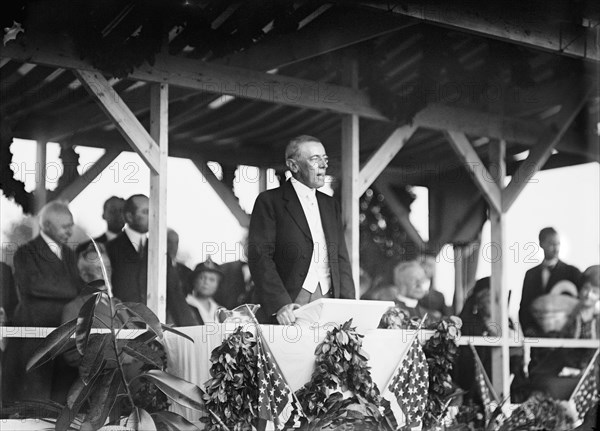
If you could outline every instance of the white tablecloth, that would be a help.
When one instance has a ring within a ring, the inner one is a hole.
[[[198,385],[203,389],[206,381],[210,379],[209,369],[211,365],[210,358],[212,350],[220,345],[225,337],[235,331],[235,324],[215,324],[177,329],[193,338],[194,343],[184,338],[168,332],[165,335],[165,342],[168,354],[168,371],[173,374]],[[311,379],[314,363],[314,350],[324,338],[328,328],[313,328],[307,327],[262,325],[261,329],[274,356],[292,390],[296,391]],[[364,332],[363,349],[369,354],[372,378],[381,390],[391,377],[414,335],[414,331],[375,329]],[[171,409],[192,421],[197,421],[201,413],[175,405]],[[248,325],[247,329],[254,333],[254,325]]]

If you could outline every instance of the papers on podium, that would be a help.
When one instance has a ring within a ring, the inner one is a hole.
[[[314,325],[323,326],[343,324],[352,318],[354,322],[352,326],[356,326],[358,331],[363,333],[367,330],[376,329],[383,314],[390,308],[394,306],[394,301],[361,300],[322,298],[301,307],[294,311],[296,318],[296,323],[300,325]]]

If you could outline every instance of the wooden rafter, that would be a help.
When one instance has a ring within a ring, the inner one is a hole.
[[[595,30],[581,25],[577,27],[567,22],[560,24],[571,17],[569,5],[566,1],[561,5],[549,4],[545,9],[526,7],[518,12],[515,8],[504,7],[494,3],[479,3],[477,8],[467,1],[453,2],[451,7],[433,0],[417,1],[403,1],[400,7],[390,7],[388,3],[371,2],[370,6],[435,24],[506,41],[570,56],[600,61],[600,46],[597,42]]]
[[[291,34],[283,34],[268,35],[262,40],[246,50],[229,55],[214,61],[215,64],[219,64],[244,68],[248,69],[266,71],[308,59],[390,33],[415,24],[417,22],[404,17],[393,16],[379,11],[368,11],[356,9],[343,9],[333,8],[303,28]]]
[[[116,92],[112,88],[106,79],[98,71],[78,70],[73,70],[77,77],[99,104],[102,109],[113,121],[116,127],[131,146],[140,156],[153,172],[159,172],[159,149],[156,143]]]
[[[543,135],[538,144],[531,149],[527,158],[518,168],[507,187],[502,192],[502,207],[504,212],[508,211],[524,188],[534,175],[541,169],[552,154],[553,150],[574,120],[587,101],[592,91],[590,90],[585,96],[578,98],[576,102],[566,103],[562,108],[559,121],[562,123],[559,128],[555,133],[548,132]]]
[[[360,196],[368,189],[389,163],[396,155],[415,132],[416,127],[407,125],[399,128],[394,131],[369,159],[360,170],[358,181],[358,195]]]
[[[250,217],[241,207],[237,198],[234,194],[233,191],[217,178],[205,161],[195,157],[192,161],[206,180],[237,220],[241,226],[247,228],[249,225]]]
[[[447,130],[446,135],[449,142],[462,163],[472,176],[476,185],[480,190],[485,198],[491,206],[501,213],[502,210],[501,196],[502,197],[501,189],[492,179],[492,177],[472,146],[465,134]]]
[[[71,201],[77,197],[83,190],[117,158],[121,151],[112,149],[108,149],[96,162],[62,190],[58,190],[53,199]]]
[[[190,89],[219,94],[226,94],[242,98],[326,111],[358,115],[367,118],[382,120],[386,119],[377,109],[372,106],[366,93],[346,87],[324,83],[207,63],[202,61],[189,59],[163,54],[158,54],[152,66],[145,64],[133,71],[129,77],[136,80],[158,83],[165,83]],[[48,36],[44,41],[36,37],[36,42],[28,47],[12,42],[0,49],[0,57],[7,57],[20,61],[56,67],[75,69],[82,71],[95,71],[94,68],[59,41]]]

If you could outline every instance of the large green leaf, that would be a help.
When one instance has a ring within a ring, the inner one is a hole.
[[[87,300],[81,308],[77,317],[76,340],[77,349],[81,355],[85,355],[85,350],[87,346],[90,332],[94,319],[95,309],[101,298],[101,294],[95,293]]]
[[[120,372],[116,369],[105,373],[97,380],[95,386],[98,388],[90,395],[90,408],[86,416],[85,421],[90,423],[96,429],[104,425],[105,421],[117,398],[118,392],[122,382]]]
[[[193,343],[194,343],[194,341],[191,337],[186,334],[179,331],[167,325],[163,324],[160,325],[162,325],[162,329],[165,331],[171,332],[177,335],[185,338],[189,340]]]
[[[28,371],[35,367],[39,366],[53,359],[60,354],[68,345],[70,337],[75,333],[76,325],[76,319],[74,319],[65,323],[53,331],[43,340],[27,363],[26,371]]]
[[[167,411],[160,411],[155,413],[151,414],[152,417],[161,430],[170,431],[199,431],[199,428],[190,422],[180,415],[173,412]]]
[[[65,406],[57,419],[55,426],[55,431],[67,431],[70,427],[76,416],[76,412],[74,412],[67,406]]]
[[[151,381],[164,393],[175,402],[183,406],[197,410],[204,410],[203,391],[196,385],[187,381],[169,374],[160,370],[150,370],[135,377],[138,378],[144,378]]]
[[[163,368],[163,364],[161,359],[160,352],[156,351],[146,344],[142,342],[135,340],[129,340],[125,346],[123,347],[123,351],[135,358],[147,364],[155,367],[161,369]]]
[[[145,410],[141,408],[135,407],[127,420],[126,425],[129,428],[141,431],[157,431],[156,425],[153,419],[149,413]]]
[[[140,303],[130,302],[125,302],[117,305],[117,309],[125,309],[129,311],[133,314],[141,319],[142,323],[145,323],[156,335],[160,342],[163,338],[163,333],[162,329],[161,324],[157,316],[145,305]]]
[[[88,345],[82,358],[79,365],[79,374],[85,384],[88,384],[91,379],[100,371],[105,360],[104,354],[103,354],[105,345],[109,342],[111,335],[109,334],[92,334],[89,338]]]

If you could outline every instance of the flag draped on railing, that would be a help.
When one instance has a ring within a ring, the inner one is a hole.
[[[295,428],[301,426],[301,420],[304,416],[301,406],[299,402],[284,378],[268,347],[263,341],[262,337],[258,337],[257,345],[258,361],[258,379],[259,395],[258,402],[259,418],[273,422],[276,429],[280,430],[288,423],[287,425]]]
[[[390,402],[391,409],[395,414],[398,425],[403,425],[411,429],[421,429],[422,425],[422,419],[426,409],[427,404],[429,383],[427,359],[416,336],[415,336],[402,360],[385,389],[382,396]],[[394,407],[395,402],[401,411]]]
[[[494,389],[477,352],[473,345],[469,344],[470,347],[475,360],[475,378],[477,385],[477,389],[482,401],[484,409],[485,423],[487,426],[494,412],[500,404],[500,399]]]
[[[595,353],[579,381],[570,398],[578,412],[580,419],[582,419],[598,398],[598,392],[597,373],[599,349]]]

